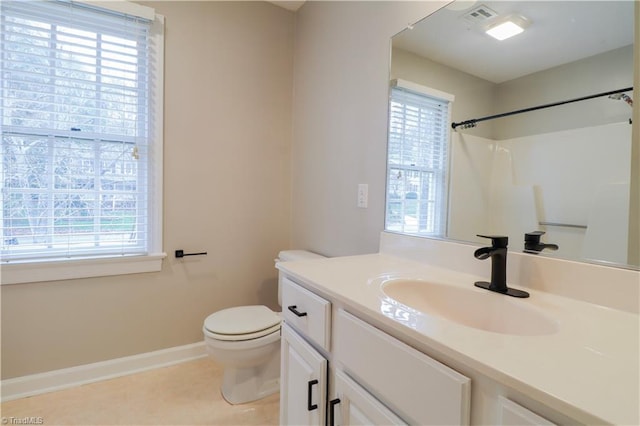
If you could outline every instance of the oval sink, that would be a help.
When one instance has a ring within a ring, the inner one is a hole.
[[[554,320],[530,305],[530,299],[518,299],[476,288],[471,283],[469,289],[434,283],[428,281],[411,279],[392,279],[385,281],[382,285],[382,290],[385,295],[394,300],[419,312],[444,318],[462,325],[492,332],[513,335],[525,335],[530,336],[552,334],[558,331],[558,324]]]

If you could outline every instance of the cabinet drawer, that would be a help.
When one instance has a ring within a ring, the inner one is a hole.
[[[284,276],[281,283],[283,316],[286,323],[291,325],[312,341],[316,343],[325,350],[329,351],[330,327],[330,312],[331,306],[330,302],[320,297],[308,290],[300,286]]]
[[[378,398],[392,410],[412,424],[426,425],[431,424],[470,424],[470,379],[342,310],[338,310],[334,332],[336,361],[366,389]]]

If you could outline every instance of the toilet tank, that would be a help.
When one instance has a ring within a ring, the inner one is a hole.
[[[275,261],[276,264],[280,262],[292,261],[305,260],[325,258],[326,257],[309,251],[303,250],[284,250],[279,252],[278,257]],[[281,305],[281,279],[279,276],[278,281],[278,304]]]

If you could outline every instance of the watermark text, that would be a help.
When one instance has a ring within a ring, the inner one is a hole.
[[[1,420],[2,425],[44,425],[44,417],[35,416],[17,417],[10,416],[8,417],[2,417]]]

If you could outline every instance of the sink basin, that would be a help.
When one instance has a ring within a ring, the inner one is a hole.
[[[423,313],[440,317],[462,325],[496,333],[529,336],[553,334],[558,330],[557,322],[531,305],[531,299],[518,299],[476,288],[471,282],[468,289],[449,285],[438,284],[423,280],[411,279],[391,279],[382,283],[382,292],[390,298],[406,306]]]

